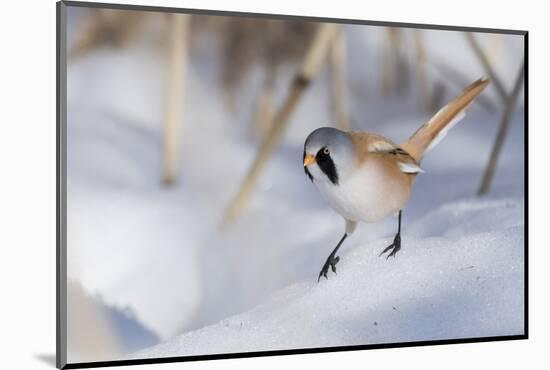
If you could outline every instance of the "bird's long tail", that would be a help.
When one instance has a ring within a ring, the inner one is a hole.
[[[470,85],[456,98],[441,109],[426,123],[419,128],[401,147],[405,150],[418,162],[423,158],[424,153],[433,147],[445,136],[448,131],[452,127],[465,116],[465,111],[468,107],[490,82],[488,79],[479,79]]]

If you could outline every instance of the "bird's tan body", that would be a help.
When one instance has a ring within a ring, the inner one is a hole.
[[[361,221],[368,223],[376,222],[389,215],[395,213],[401,209],[410,197],[412,185],[416,176],[415,173],[404,173],[400,167],[399,163],[416,163],[413,159],[407,155],[376,150],[382,143],[388,143],[388,148],[397,146],[381,136],[364,132],[351,132],[352,142],[355,149],[357,171],[341,180],[337,192],[330,183],[321,182],[317,185],[324,199],[347,220],[357,222]]]

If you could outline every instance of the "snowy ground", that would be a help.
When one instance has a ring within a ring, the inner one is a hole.
[[[250,107],[261,79],[254,72],[235,112],[228,111],[218,85],[219,58],[206,48],[192,55],[183,131],[179,182],[169,191],[160,185],[161,130],[163,59],[147,44],[137,44],[122,50],[101,49],[70,64],[68,75],[68,276],[110,310],[124,312],[124,320],[133,322],[132,330],[118,324],[120,341],[142,344],[122,347],[134,357],[186,355],[516,334],[523,333],[524,208],[523,203],[523,106],[516,112],[490,195],[480,198],[474,196],[497,129],[498,115],[473,106],[467,117],[427,156],[403,220],[403,248],[395,259],[386,260],[376,256],[392,240],[397,222],[393,218],[375,225],[361,225],[341,250],[337,276],[316,284],[319,268],[343,232],[343,220],[326,206],[304,174],[301,162],[303,140],[312,129],[330,122],[328,78],[322,75],[305,96],[281,145],[264,173],[257,190],[242,217],[231,228],[219,229],[220,214],[235,191],[252,161],[258,144],[249,130],[251,120]],[[352,28],[350,34],[351,109],[354,128],[375,131],[401,142],[429,117],[418,110],[418,101],[409,97],[381,98],[374,59],[367,51],[376,46],[374,35]],[[521,46],[521,40],[506,39],[500,70],[513,80]],[[434,55],[444,57],[446,44],[460,45],[470,55],[462,36],[443,31],[429,37]],[[472,81],[484,74],[472,59],[462,58]],[[290,72],[278,82],[277,94],[279,101],[284,95]],[[163,342],[143,351],[143,343]],[[460,90],[449,88],[447,100]],[[147,340],[135,340],[143,332]]]
[[[377,253],[387,245],[388,239],[380,239],[367,244],[358,245],[342,254],[343,260],[338,266],[338,275],[318,284],[311,277],[278,291],[262,304],[247,312],[234,316],[202,329],[184,334],[175,339],[135,354],[135,358],[241,352],[416,341],[521,334],[523,330],[523,226],[521,220],[523,209],[521,201],[511,199],[481,202],[469,200],[450,203],[428,214],[412,225],[402,253],[395,260],[378,258]]]

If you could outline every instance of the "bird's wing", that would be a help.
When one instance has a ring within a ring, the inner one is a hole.
[[[381,155],[388,160],[395,161],[399,167],[400,171],[407,174],[417,174],[424,171],[422,169],[413,157],[405,150],[396,144],[385,138],[377,135],[375,135],[369,144],[368,149],[370,153]]]
[[[360,164],[369,157],[374,156],[383,159],[388,162],[395,162],[401,172],[408,174],[416,174],[423,171],[415,159],[405,150],[390,140],[380,135],[363,132],[354,132],[352,136]]]

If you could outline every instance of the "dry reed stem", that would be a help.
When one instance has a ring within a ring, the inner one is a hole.
[[[269,127],[273,119],[275,109],[274,104],[274,96],[273,85],[269,84],[265,84],[258,98],[256,105],[256,110],[254,122],[254,133],[259,139],[264,140],[269,130]]]
[[[517,100],[519,96],[524,78],[524,62],[523,62],[518,73],[512,92],[508,97],[503,115],[492,150],[489,161],[488,162],[477,194],[482,195],[488,192],[495,172],[498,160],[503,144],[505,140],[509,125],[511,121],[511,117],[514,111]]]
[[[347,54],[345,32],[340,26],[339,30],[334,38],[330,53],[330,57],[332,77],[332,103],[333,119],[337,127],[348,132],[351,128],[348,110],[347,72]]]
[[[177,175],[177,168],[179,132],[182,124],[182,100],[184,92],[189,36],[189,16],[182,14],[171,14],[168,27],[168,71],[166,81],[166,87],[167,91],[165,105],[163,144],[163,181],[166,185],[170,185],[175,182]]]

